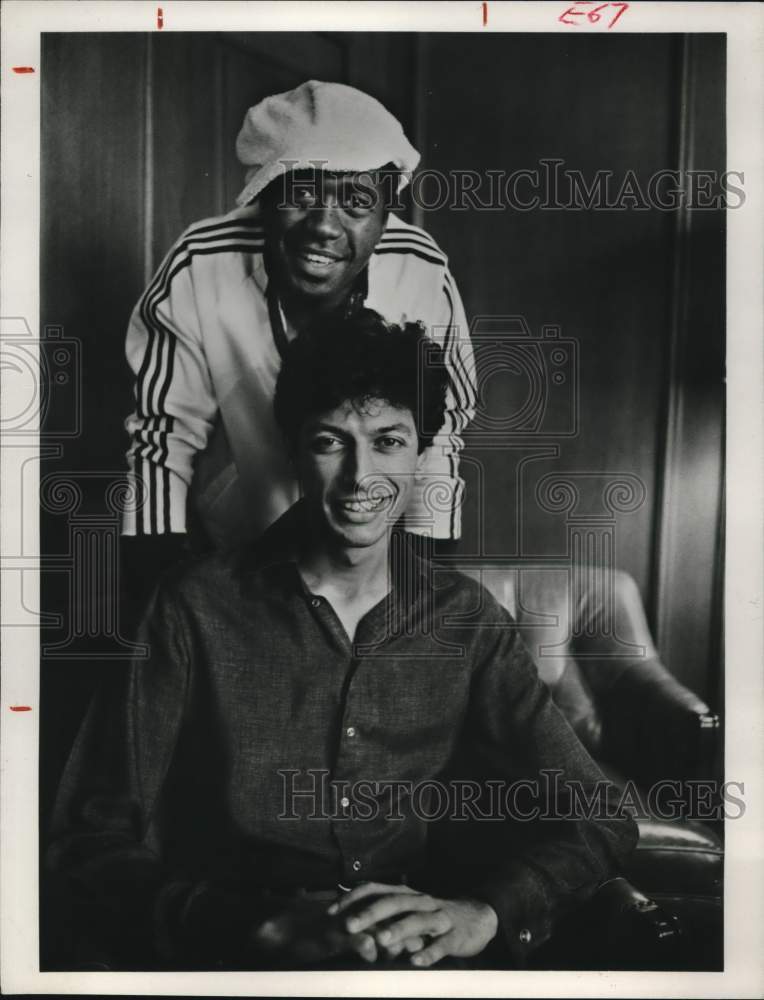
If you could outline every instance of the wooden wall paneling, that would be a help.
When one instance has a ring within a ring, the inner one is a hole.
[[[84,434],[79,440],[67,442],[67,460],[76,468],[120,467],[125,443],[121,424],[129,406],[130,392],[124,360],[123,343],[127,319],[143,284],[144,168],[145,36],[130,34],[94,35],[74,33],[43,36],[42,123],[42,216],[41,317],[43,324],[61,324],[66,335],[81,340],[83,366]]]
[[[414,37],[413,46],[413,55],[412,86],[413,92],[410,140],[424,158],[428,148],[427,135],[429,97],[427,89],[430,81],[429,62],[429,35],[418,32]],[[415,226],[423,227],[424,213],[419,203],[412,198],[410,220]]]
[[[144,162],[146,75],[146,46],[143,34],[42,34],[41,73],[41,250],[40,325],[62,327],[64,337],[79,341],[81,368],[69,374],[78,381],[82,402],[82,434],[64,440],[62,457],[42,462],[40,475],[58,474],[73,480],[83,492],[82,512],[104,516],[104,485],[82,475],[100,472],[109,477],[122,474],[127,440],[122,423],[131,406],[131,388],[123,347],[127,319],[144,281]],[[40,828],[43,833],[59,776],[93,687],[105,668],[104,663],[41,660]],[[75,596],[67,573],[41,573],[41,608],[63,618],[63,628],[43,628],[42,643],[64,641],[72,623]],[[66,557],[69,550],[70,517],[41,511],[41,553]],[[45,431],[53,438],[70,427],[70,396],[65,385],[61,393],[54,387]]]
[[[533,493],[537,479],[551,471],[625,472],[640,478],[647,496],[639,511],[617,519],[617,562],[635,576],[645,598],[649,596],[655,481],[655,458],[671,280],[671,222],[659,211],[534,210],[446,207],[422,212],[422,222],[447,251],[469,315],[523,315],[535,336],[547,325],[559,326],[561,337],[575,338],[579,349],[580,428],[577,437],[559,438],[560,457],[530,467],[522,530],[525,552],[552,555],[559,551],[559,520],[539,508]],[[629,169],[644,183],[651,173],[672,163],[672,45],[669,37],[472,36],[448,34],[427,38],[427,75],[421,112],[426,133],[423,168],[511,172],[518,169],[539,169],[541,159],[559,158],[591,182],[598,171],[612,171],[616,193]],[[519,434],[507,434],[507,449],[476,453],[485,472],[487,535],[495,554],[510,541],[515,513],[506,492]],[[503,397],[504,415],[512,414],[512,398],[524,391],[522,380],[514,388],[508,375],[493,397]],[[465,523],[473,523],[475,496],[467,492]],[[559,422],[554,412],[556,392],[549,392],[550,428]],[[520,183],[517,194],[526,200],[532,192]],[[471,552],[475,540],[465,533],[465,545]],[[484,203],[490,197],[486,186],[479,195]]]
[[[236,32],[221,33],[220,37],[229,45],[237,47],[253,57],[252,65],[260,76],[267,76],[270,67],[281,73],[285,73],[302,81],[312,79],[344,82],[346,71],[343,55],[350,37],[341,33],[264,31],[244,33]]]
[[[220,113],[216,38],[212,33],[185,33],[154,34],[151,38],[153,130],[153,260],[154,266],[189,223],[214,215],[218,210],[218,142]]]
[[[725,241],[724,213],[718,210],[689,209],[685,206],[676,215],[676,261],[673,280],[673,311],[669,347],[665,432],[662,442],[662,492],[656,531],[657,544],[654,616],[658,648],[677,676],[718,708],[719,694],[721,607],[721,526],[723,459],[725,301],[723,284]],[[686,35],[681,42],[681,124],[680,167],[683,171],[725,171],[724,115],[725,48],[723,35]]]

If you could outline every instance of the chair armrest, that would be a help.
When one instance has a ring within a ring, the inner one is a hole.
[[[659,905],[640,892],[623,877],[617,877],[603,884],[588,902],[568,915],[561,921],[551,939],[537,950],[530,961],[533,969],[605,970],[609,969],[628,970],[668,969],[679,967],[685,940],[678,918],[663,911]]]
[[[631,969],[673,968],[680,955],[684,944],[681,925],[677,917],[664,911],[654,900],[648,898],[622,876],[611,880],[600,887],[592,902],[606,922],[607,932],[606,937],[610,968]]]
[[[598,705],[603,722],[601,756],[644,786],[663,780],[707,779],[712,778],[718,739],[719,719],[700,698],[682,684],[656,659],[632,661],[613,673],[612,684],[598,692]]]

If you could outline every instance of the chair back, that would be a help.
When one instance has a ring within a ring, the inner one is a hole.
[[[568,567],[528,564],[492,566],[487,562],[479,566],[458,566],[461,571],[480,582],[515,619],[522,637],[537,665],[541,678],[550,688],[555,700],[586,747],[595,755],[601,748],[603,721],[598,706],[599,695],[613,683],[622,670],[635,662],[657,658],[638,589],[632,578],[624,572],[583,565]]]

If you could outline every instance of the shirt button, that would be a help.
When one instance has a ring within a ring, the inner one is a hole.
[[[321,599],[317,597],[314,597],[310,602],[312,607],[314,608],[318,608],[321,604]]]
[[[532,934],[530,930],[525,928],[520,931],[518,936],[519,940],[522,944],[526,945],[530,943],[532,939]]]
[[[349,807],[350,803],[349,797],[341,797],[340,804],[343,809],[347,809]]]
[[[362,867],[361,861],[357,859],[352,862],[352,869],[356,872],[360,871]]]
[[[350,726],[346,728],[346,733],[347,737],[352,738],[356,736],[356,728],[352,726]]]

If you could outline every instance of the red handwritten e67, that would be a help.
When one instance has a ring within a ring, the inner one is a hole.
[[[573,25],[579,25],[587,22],[595,24],[602,20],[604,11],[610,8],[611,15],[614,8],[618,10],[607,25],[609,31],[629,7],[629,2],[613,2],[603,3],[590,7],[591,0],[579,0],[560,15],[558,21],[564,24]],[[575,18],[584,19],[583,21]]]

